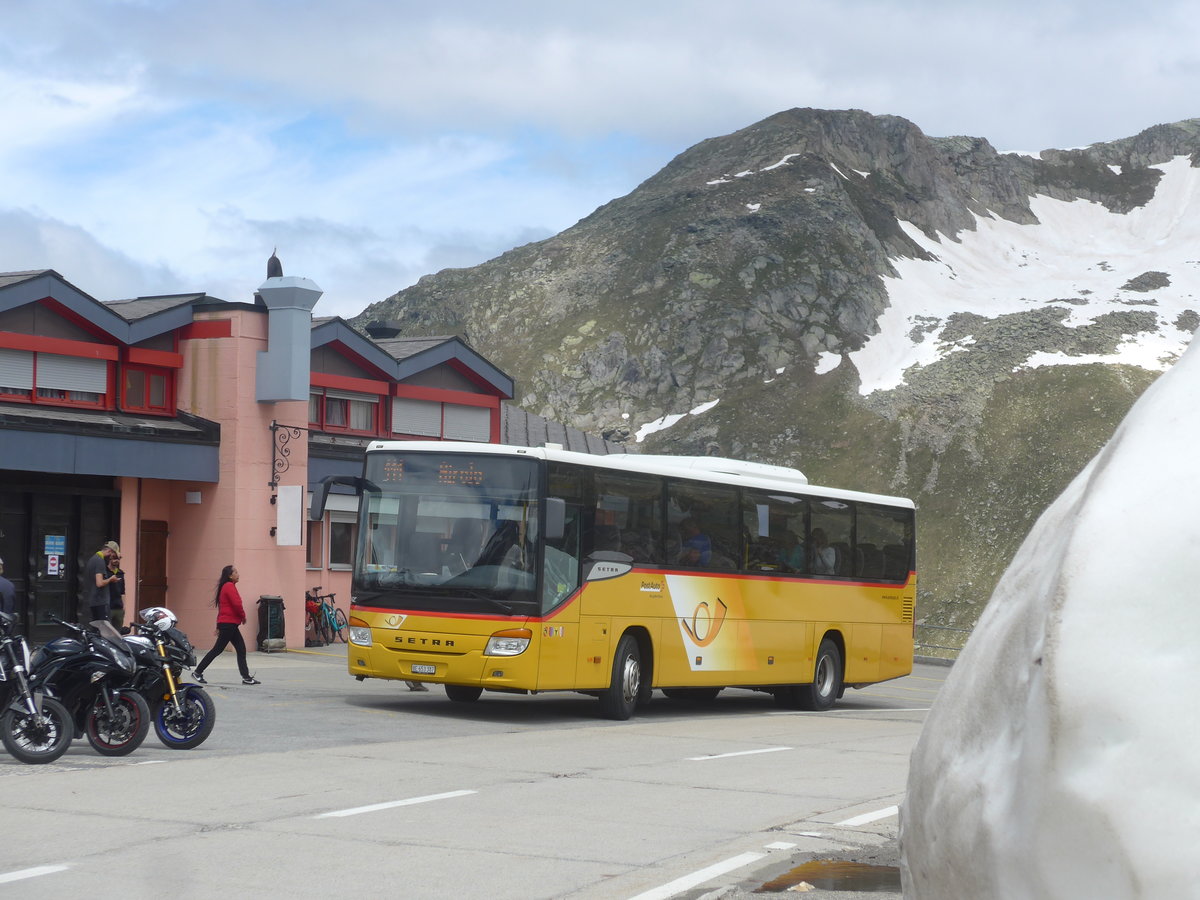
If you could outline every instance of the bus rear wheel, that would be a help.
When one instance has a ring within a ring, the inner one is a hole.
[[[469,686],[446,684],[445,688],[447,696],[451,701],[458,702],[473,702],[479,699],[482,693],[483,688]]]
[[[843,671],[841,654],[836,642],[826,637],[819,646],[812,683],[807,684],[783,686],[775,691],[776,704],[782,708],[821,711],[830,709],[841,695],[843,690]]]
[[[613,664],[610,686],[599,694],[599,698],[602,712],[605,717],[616,720],[626,720],[631,717],[643,692],[642,683],[643,676],[640,651],[636,640],[632,635],[626,634],[619,641]]]

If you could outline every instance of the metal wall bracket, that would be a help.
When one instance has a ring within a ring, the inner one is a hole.
[[[267,485],[273,490],[277,488],[280,482],[279,476],[290,470],[291,442],[300,440],[304,434],[308,433],[310,429],[297,426],[284,425],[273,420],[269,426],[272,433],[272,479]],[[273,495],[270,502],[275,503],[277,499]]]

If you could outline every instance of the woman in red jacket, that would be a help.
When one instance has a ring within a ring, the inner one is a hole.
[[[261,683],[249,674],[246,657],[246,646],[238,627],[247,621],[241,598],[236,586],[239,576],[237,569],[231,564],[223,568],[217,588],[214,604],[218,608],[217,625],[218,640],[194,671],[193,676],[200,684],[208,683],[203,675],[204,669],[231,643],[235,649],[243,684],[256,685]]]

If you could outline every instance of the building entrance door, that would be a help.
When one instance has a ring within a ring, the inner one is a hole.
[[[167,606],[166,544],[168,533],[167,522],[152,520],[143,520],[139,523],[137,610],[158,606]]]
[[[48,618],[52,614],[68,621],[75,621],[77,613],[78,577],[76,560],[79,555],[76,503],[71,495],[46,493],[32,495],[31,546],[30,558],[34,565],[30,573],[32,586],[27,613],[27,634],[32,642],[42,643],[60,635],[63,629]]]
[[[119,500],[110,479],[87,476],[39,476],[37,481],[27,473],[0,472],[0,554],[4,558],[6,575],[17,589],[18,629],[34,643],[42,643],[61,635],[64,629],[49,619],[50,614],[71,622],[76,619],[84,565],[105,541],[117,539],[116,525]]]

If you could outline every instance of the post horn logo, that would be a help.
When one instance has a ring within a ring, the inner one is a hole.
[[[711,608],[707,601],[701,601],[696,607],[689,621],[686,617],[680,620],[682,627],[698,647],[706,647],[714,641],[720,632],[727,613],[727,607],[720,598],[715,598],[715,606]]]

